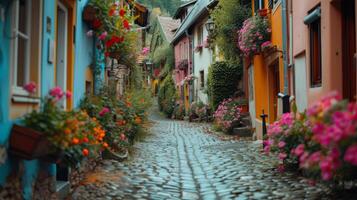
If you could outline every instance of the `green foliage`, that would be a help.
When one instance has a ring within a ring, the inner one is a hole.
[[[183,1],[179,0],[138,0],[138,2],[143,4],[151,8],[160,7],[161,9],[162,10],[172,15],[176,12],[176,10],[179,6],[179,5],[183,3]]]
[[[238,37],[237,31],[242,27],[244,21],[251,15],[251,11],[249,7],[243,6],[240,4],[241,0],[221,0],[218,4],[216,9],[212,11],[212,16],[215,26],[214,40],[217,45],[222,52],[226,60],[231,60],[235,61],[239,59],[238,56],[240,51],[237,45]]]
[[[231,97],[237,90],[238,83],[241,78],[242,68],[241,64],[236,64],[226,61],[220,61],[222,62],[217,62],[211,65],[209,69],[208,82],[208,93],[211,103],[213,110],[216,110],[220,102],[227,98]]]
[[[165,61],[165,63],[171,66],[173,66],[174,60],[174,54],[173,47],[168,44],[163,44],[155,49],[151,56],[153,60],[154,64],[159,64],[163,61]]]
[[[181,103],[177,105],[175,106],[177,107],[175,107],[173,115],[174,115],[175,119],[182,120],[184,119],[185,113],[185,109],[183,104]]]
[[[160,85],[160,88],[158,94],[158,99],[159,109],[165,113],[167,117],[171,117],[173,113],[175,107],[176,93],[175,85],[171,75],[170,73],[169,76],[168,74]]]

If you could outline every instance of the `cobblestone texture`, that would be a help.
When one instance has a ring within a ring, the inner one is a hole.
[[[200,199],[308,199],[327,199],[328,189],[321,185],[309,186],[306,180],[290,173],[281,174],[274,170],[273,159],[260,153],[261,144],[249,141],[223,141],[214,136],[205,133],[204,129],[209,125],[203,124],[191,124],[187,122],[167,120],[153,115],[155,123],[151,130],[151,134],[143,141],[135,145],[136,152],[131,160],[126,162],[104,161],[97,171],[106,173],[110,176],[119,176],[121,178],[81,185],[73,195],[73,199],[185,199],[189,200]]]

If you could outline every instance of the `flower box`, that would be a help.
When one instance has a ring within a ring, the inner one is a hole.
[[[82,16],[83,20],[89,23],[91,23],[96,17],[97,9],[94,7],[90,5],[89,5],[85,6],[85,7],[83,11],[83,15]]]
[[[12,128],[10,138],[10,147],[9,151],[20,158],[28,160],[38,159],[42,157],[48,156],[53,148],[51,144],[42,133],[29,128],[17,125],[14,125]]]

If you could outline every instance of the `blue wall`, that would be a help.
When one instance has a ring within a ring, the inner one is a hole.
[[[86,70],[93,60],[93,54],[98,52],[94,48],[94,43],[93,39],[86,36],[88,29],[87,25],[81,19],[83,7],[85,6],[88,0],[77,1],[76,32],[74,75],[74,89],[73,94],[74,106],[77,107],[85,92],[85,80]],[[10,129],[13,121],[9,119],[10,89],[10,60],[10,39],[4,35],[4,29],[8,32],[10,29],[10,13],[8,8],[6,11],[6,21],[5,23],[0,20],[0,78],[1,82],[0,87],[0,145],[7,145]],[[48,51],[49,41],[55,41],[55,22],[56,0],[43,0],[43,19],[42,42],[41,91],[41,96],[45,96],[52,87],[54,87],[54,65],[49,63],[48,62]],[[29,199],[32,194],[32,184],[36,177],[39,170],[44,170],[50,172],[53,176],[56,172],[56,166],[52,164],[48,165],[40,165],[40,162],[36,160],[30,161],[23,161],[25,167],[25,171],[22,177],[23,190],[25,199]],[[4,184],[11,170],[17,169],[18,163],[11,161],[13,159],[10,156],[6,163],[0,166],[0,185]],[[48,16],[51,20],[51,31],[49,34],[46,30],[46,20]],[[12,0],[0,0],[0,5],[7,9],[11,1]]]
[[[88,37],[86,34],[89,30],[88,25],[82,20],[82,16],[81,14],[83,10],[88,1],[89,0],[84,0],[80,1],[77,1],[77,13],[81,13],[77,14],[76,27],[76,35],[75,52],[76,58],[75,56],[74,79],[74,91],[73,96],[74,106],[77,107],[85,93],[85,80],[86,71],[89,66],[93,61],[94,51],[94,41],[92,37]]]

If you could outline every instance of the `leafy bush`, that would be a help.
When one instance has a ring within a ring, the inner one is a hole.
[[[160,111],[164,112],[167,117],[171,118],[172,115],[175,107],[176,93],[175,85],[171,75],[170,73],[169,76],[168,74],[160,85],[160,88],[158,94],[158,102]]]
[[[242,68],[241,64],[233,64],[226,61],[216,62],[216,63],[212,64],[209,70],[208,81],[208,93],[211,103],[213,110],[216,110],[220,102],[232,96],[237,90],[238,83],[241,78],[241,74]]]
[[[228,133],[232,131],[234,127],[237,127],[240,123],[241,113],[240,102],[230,98],[231,99],[226,99],[221,102],[214,114],[214,121],[216,128],[217,128],[224,131]]]
[[[183,120],[185,115],[185,108],[183,104],[184,103],[179,103],[177,104],[176,104],[173,114],[175,119]]]

